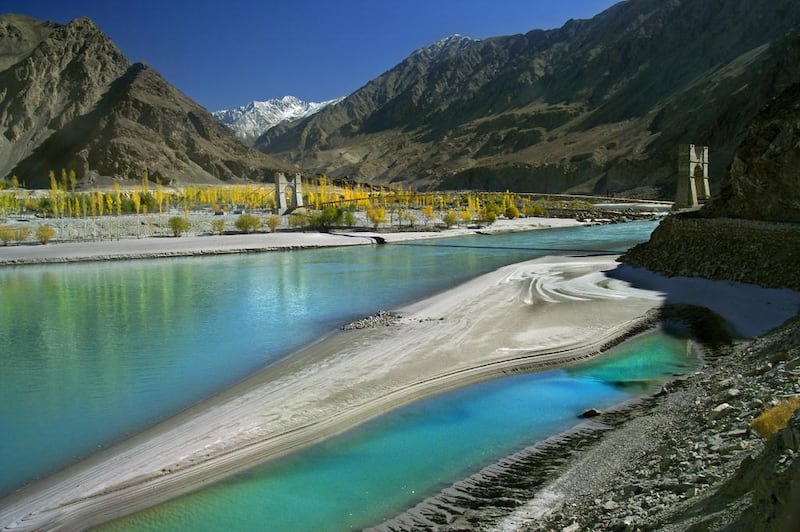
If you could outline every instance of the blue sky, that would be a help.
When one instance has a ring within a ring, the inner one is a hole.
[[[131,61],[144,61],[161,73],[168,81],[211,111],[289,94],[308,100],[319,101],[349,94],[407,57],[412,51],[455,33],[481,38],[559,27],[570,18],[590,18],[618,1],[615,0],[299,0],[277,2],[273,0],[194,0],[190,2],[167,0],[1,0],[2,13],[18,13],[63,23],[80,16],[90,16]]]

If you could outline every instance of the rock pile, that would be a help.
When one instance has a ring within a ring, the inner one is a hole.
[[[394,325],[401,317],[397,314],[389,311],[381,310],[373,315],[366,317],[345,325],[340,328],[344,331],[383,327]]]

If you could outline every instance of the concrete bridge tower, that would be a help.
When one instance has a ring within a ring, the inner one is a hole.
[[[704,146],[692,144],[683,144],[679,146],[678,169],[678,178],[676,199],[673,209],[679,209],[696,208],[710,199],[709,172],[709,151],[708,146]]]
[[[287,178],[285,174],[281,172],[276,172],[275,176],[276,194],[276,201],[279,214],[286,214],[292,210],[303,206],[301,175],[297,174],[291,177]]]

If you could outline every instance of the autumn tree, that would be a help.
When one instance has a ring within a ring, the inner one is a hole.
[[[505,210],[504,214],[507,219],[514,219],[519,217],[520,216],[520,212],[518,208],[514,204],[510,204]]]
[[[115,181],[113,186],[114,192],[114,201],[116,208],[116,212],[119,217],[122,212],[122,204],[121,191],[119,183]]]
[[[386,218],[386,211],[385,207],[371,207],[367,209],[367,217],[373,225],[374,229],[378,230],[377,229],[379,225],[385,222]]]
[[[442,220],[448,229],[449,228],[456,224],[458,219],[454,210],[450,210],[443,216]]]
[[[424,217],[426,227],[435,217],[435,213],[434,209],[432,205],[427,205],[422,208],[422,216]]]

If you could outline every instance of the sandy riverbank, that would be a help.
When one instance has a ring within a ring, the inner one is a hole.
[[[649,282],[651,291],[633,287],[628,280],[644,274],[615,263],[613,258],[551,257],[505,267],[442,294],[400,310],[401,322],[391,327],[337,333],[268,368],[244,382],[147,431],[36,484],[0,502],[0,525],[9,530],[36,530],[57,527],[75,528],[103,522],[204,486],[210,482],[264,460],[305,447],[413,400],[513,371],[557,365],[596,354],[600,348],[641,325],[649,311],[679,292],[670,288],[677,281],[650,275],[636,283]],[[777,321],[794,312],[799,302],[777,290],[739,295],[725,284],[705,282],[709,292],[726,309],[745,303],[753,311]],[[702,299],[703,293],[691,288],[685,299]]]
[[[32,530],[54,526],[97,523],[165,500],[259,461],[304,447],[408,402],[517,368],[553,365],[594,354],[602,346],[640,322],[641,317],[660,302],[657,294],[637,290],[600,273],[615,264],[608,258],[579,259],[563,258],[525,263],[501,269],[445,293],[401,310],[402,321],[393,327],[337,333],[276,364],[243,383],[146,432],[14,495],[0,504],[0,523],[10,529]]]
[[[130,237],[113,240],[54,242],[46,245],[32,244],[0,246],[0,265],[15,265],[152,258],[240,253],[253,253],[269,251],[372,244],[376,243],[376,237],[386,242],[394,242],[475,234],[475,229],[453,228],[440,231],[368,232],[351,232],[341,231],[330,233],[306,232],[289,232],[192,236],[177,237],[155,236],[143,238]],[[485,233],[512,232],[558,227],[568,227],[586,224],[572,219],[548,218],[523,218],[511,220],[500,220],[480,230]]]

